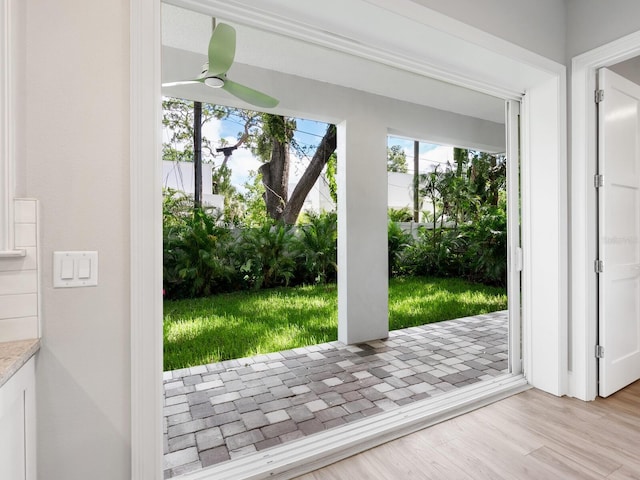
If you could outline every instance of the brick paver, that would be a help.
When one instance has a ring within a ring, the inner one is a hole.
[[[389,332],[389,339],[348,346],[335,342],[172,371],[164,372],[165,412],[165,478],[169,478],[301,438],[387,411],[504,373],[507,367],[507,311],[502,311]]]

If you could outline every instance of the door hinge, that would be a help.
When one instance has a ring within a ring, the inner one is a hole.
[[[604,262],[601,260],[595,260],[594,263],[594,269],[596,273],[603,273],[604,269]]]
[[[595,348],[595,357],[599,359],[604,358],[604,347],[599,345],[596,345]]]
[[[594,184],[595,188],[599,188],[604,187],[604,175],[599,174],[595,174],[597,175],[594,175]]]
[[[599,103],[603,101],[604,99],[604,90],[596,90],[595,93],[595,103]]]

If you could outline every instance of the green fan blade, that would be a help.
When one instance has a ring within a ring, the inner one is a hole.
[[[222,89],[242,100],[256,106],[266,108],[272,108],[278,105],[279,101],[276,99],[265,94],[227,79],[226,78]]]
[[[224,23],[219,23],[215,28],[211,36],[208,49],[208,71],[207,76],[217,76],[226,73],[231,66],[234,60],[236,45],[236,32],[234,28]]]

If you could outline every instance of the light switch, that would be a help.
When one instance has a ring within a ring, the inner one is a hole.
[[[98,253],[94,251],[70,251],[66,252],[54,252],[53,259],[54,260],[53,271],[54,275],[53,282],[55,288],[65,288],[91,286],[97,285],[98,279]]]
[[[60,278],[63,280],[72,280],[74,277],[74,260],[68,257],[64,257],[62,260]]]
[[[86,258],[80,258],[78,261],[78,279],[89,279],[91,275],[91,263],[90,259]]]

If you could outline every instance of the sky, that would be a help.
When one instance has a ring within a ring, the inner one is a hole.
[[[245,192],[244,184],[251,181],[251,172],[257,171],[262,162],[253,156],[248,148],[238,148],[230,158],[228,164],[231,170],[231,183],[241,192]],[[245,126],[239,118],[232,116],[223,120],[212,119],[203,126],[203,135],[209,139],[215,145],[219,145],[219,139],[224,138],[228,144],[232,145],[236,143],[238,134]],[[423,173],[432,170],[435,165],[444,165],[453,160],[453,147],[420,142],[419,159],[420,157],[419,172]],[[327,127],[326,123],[311,120],[297,119],[297,127],[294,137],[301,146],[312,148],[318,144],[323,136]],[[413,140],[404,138],[388,136],[388,146],[400,145],[405,152],[408,166],[408,172],[413,174]],[[294,155],[290,172],[290,183],[295,183],[301,177],[310,159]],[[223,159],[222,153],[220,156],[215,158],[214,163],[219,166]],[[168,138],[166,131],[163,137]],[[312,150],[309,155],[313,154]]]

